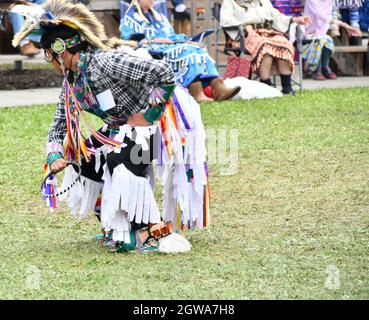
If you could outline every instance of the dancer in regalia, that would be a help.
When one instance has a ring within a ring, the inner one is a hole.
[[[41,34],[41,45],[45,53],[45,59],[53,64],[65,76],[55,114],[48,134],[46,171],[51,171],[52,175],[45,182],[42,192],[48,204],[54,209],[58,206],[59,201],[65,199],[74,214],[84,217],[91,211],[95,211],[102,225],[101,243],[115,251],[137,249],[141,251],[181,252],[190,250],[190,243],[182,236],[175,232],[189,228],[203,228],[209,225],[209,189],[206,163],[205,136],[199,106],[185,89],[175,86],[173,72],[167,62],[153,59],[125,46],[112,50],[113,45],[127,44],[118,39],[114,41],[102,41],[106,38],[103,27],[93,14],[82,4],[73,4],[64,0],[48,0],[43,6],[16,5],[12,10],[27,16],[26,24],[13,40],[14,47],[28,34]],[[154,181],[152,159],[157,159],[157,174],[164,187],[163,214],[159,210],[153,193]],[[102,119],[105,125],[96,131],[86,117],[86,111]],[[57,172],[65,169],[64,181],[59,189],[56,185]],[[80,164],[71,166],[67,163]]]

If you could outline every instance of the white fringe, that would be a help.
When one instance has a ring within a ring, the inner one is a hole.
[[[144,223],[160,223],[160,213],[156,203],[150,183],[146,177],[140,177],[135,175],[126,168],[123,163],[115,168],[112,177],[106,165],[104,167],[104,176],[103,174],[104,186],[102,195],[101,216],[101,220],[104,228],[113,230],[113,240],[129,241],[129,231],[130,229],[129,222]]]
[[[170,130],[172,145],[174,152],[174,157],[168,159],[165,150],[162,155],[163,164],[158,166],[157,174],[159,179],[164,187],[163,219],[173,221],[176,229],[178,220],[177,206],[179,206],[181,213],[180,222],[191,227],[197,227],[201,228],[203,224],[203,210],[204,188],[207,183],[206,173],[204,167],[204,163],[206,159],[206,152],[205,141],[206,135],[201,117],[200,106],[183,88],[177,87],[175,93],[191,129],[186,128],[181,118],[177,109],[175,108],[176,117],[179,128],[178,131],[174,130]],[[193,172],[193,180],[188,183],[186,171],[189,167]],[[186,143],[182,149],[181,137],[186,138]]]
[[[60,195],[59,200],[62,201],[66,199],[68,206],[71,210],[73,215],[78,215],[82,218],[86,217],[89,211],[94,209],[99,195],[102,189],[103,184],[92,180],[87,178],[81,175],[79,180],[69,191],[64,194]],[[71,166],[69,166],[65,169],[65,173],[61,188],[64,189],[71,184],[73,180],[77,177],[77,174]]]

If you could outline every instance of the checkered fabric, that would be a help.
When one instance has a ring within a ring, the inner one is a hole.
[[[169,64],[164,61],[158,60],[135,57],[119,51],[113,50],[108,51],[87,52],[87,65],[86,76],[92,90],[95,95],[110,89],[114,98],[116,106],[106,112],[121,119],[123,125],[126,121],[128,116],[143,110],[147,107],[151,91],[155,87],[159,87],[166,84],[174,84],[174,74]],[[51,145],[55,151],[55,144],[60,145],[59,151],[62,151],[61,146],[67,131],[67,127],[65,117],[65,103],[64,84],[50,129],[48,133],[48,139],[47,154],[51,153]]]

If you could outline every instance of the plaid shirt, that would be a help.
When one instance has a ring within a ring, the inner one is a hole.
[[[118,117],[122,120],[122,124],[126,122],[128,116],[141,111],[145,109],[148,105],[149,97],[153,87],[158,87],[165,84],[174,84],[174,74],[169,64],[163,61],[132,56],[120,51],[111,50],[109,51],[97,51],[88,53],[86,76],[93,93],[96,95],[109,89],[111,90],[116,106],[108,110],[108,113],[113,116]],[[51,126],[48,133],[47,155],[53,152],[59,152],[64,154],[62,144],[67,131],[67,127],[65,115],[65,88],[63,83],[63,86]]]

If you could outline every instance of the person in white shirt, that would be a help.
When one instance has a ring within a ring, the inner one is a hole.
[[[288,32],[292,23],[304,25],[311,22],[311,18],[306,16],[296,17],[286,16],[273,7],[269,0],[224,0],[222,4],[220,16],[221,24],[224,27],[244,25],[246,39],[245,43],[247,52],[252,56],[252,71],[258,74],[261,82],[271,85],[270,76],[271,72],[277,69],[277,73],[281,75],[282,89],[282,94],[294,94],[291,84],[291,75],[294,70],[294,50],[293,45],[285,36]],[[238,46],[237,32],[229,32],[233,46]]]

